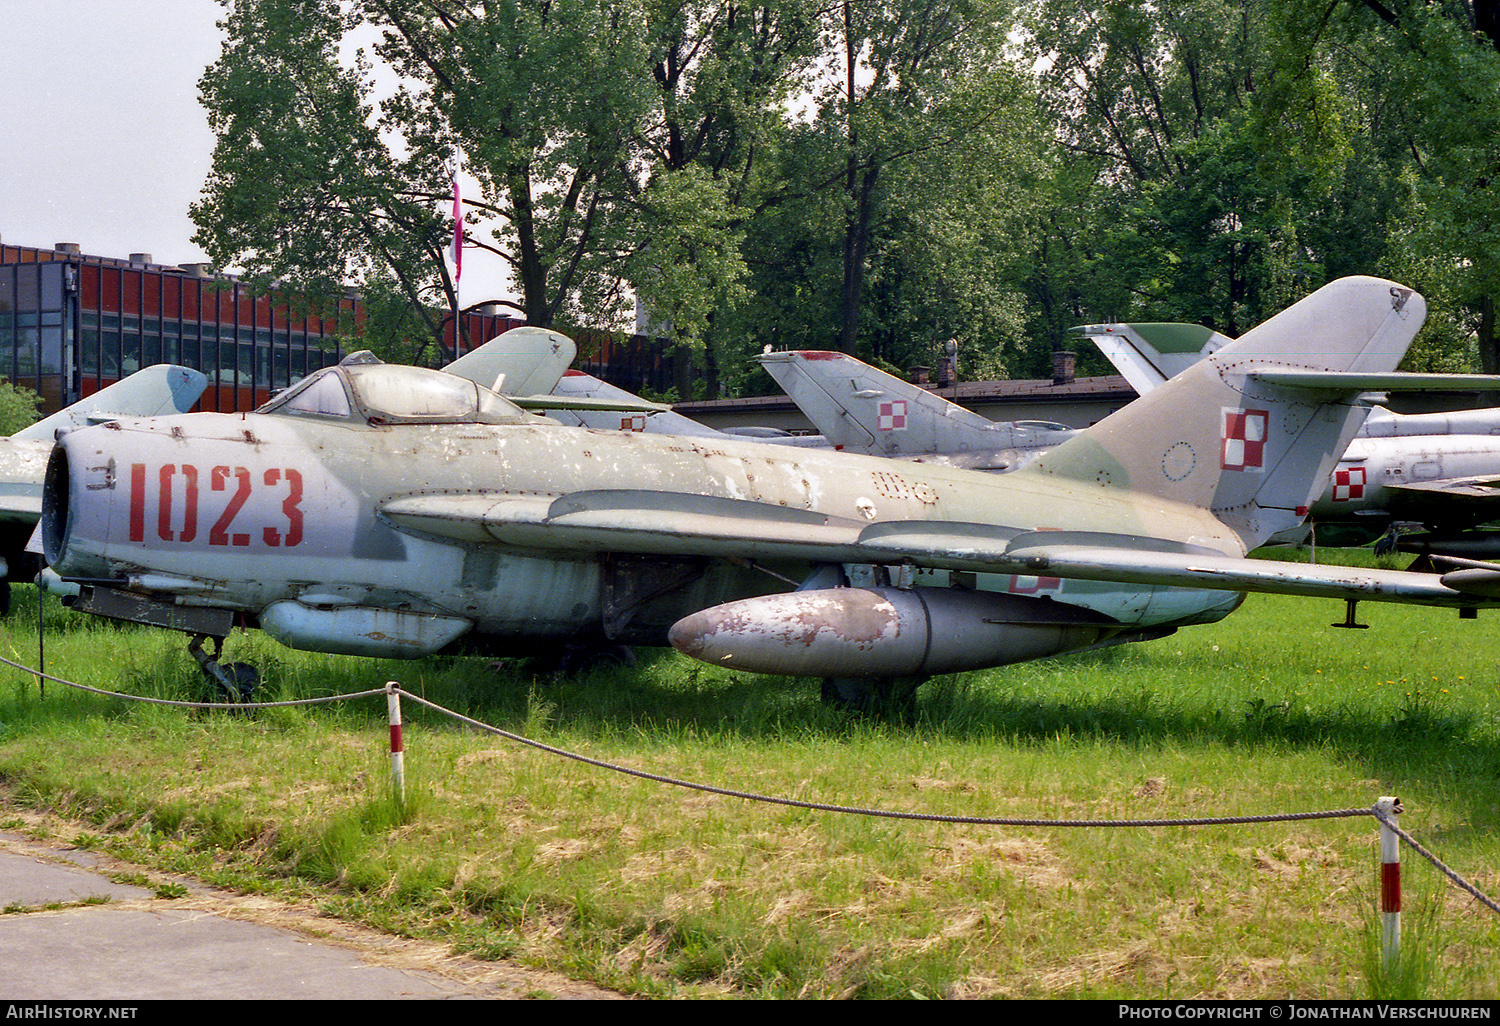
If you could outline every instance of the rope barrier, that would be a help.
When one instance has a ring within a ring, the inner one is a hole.
[[[239,702],[191,702],[156,698],[111,691],[93,687],[61,678],[27,667],[23,664],[0,656],[0,662],[34,676],[82,691],[102,696],[178,708],[193,708],[222,711],[289,707],[307,705],[324,704],[356,698],[368,697],[386,694],[388,689],[382,688],[347,694],[278,702],[253,703]]]
[[[862,815],[880,818],[977,825],[1082,827],[1089,826],[1185,826],[1259,823],[1289,820],[1327,819],[1371,815],[1371,809],[1349,809],[1261,816],[1139,820],[1068,820],[957,816],[897,811],[820,803],[730,789],[656,774],[601,760],[545,744],[462,715],[409,692],[401,692],[409,699],[475,728],[551,754],[625,775],[691,790],[771,804],[821,811]]]
[[[1492,911],[1500,914],[1500,903],[1488,897],[1456,873],[1422,845],[1411,835],[1399,827],[1393,819],[1377,810],[1371,810],[1373,814],[1381,824],[1415,852],[1423,857],[1456,886],[1469,894]]]
[[[380,695],[387,696],[391,727],[393,773],[399,775],[405,746],[400,739],[399,695],[452,719],[479,730],[546,753],[627,776],[704,793],[793,808],[897,820],[969,825],[1040,827],[1169,827],[1236,825],[1304,821],[1371,816],[1439,870],[1449,880],[1491,910],[1500,913],[1500,905],[1462,878],[1401,828],[1379,807],[1335,809],[1311,812],[1222,817],[1134,819],[1084,819],[1072,820],[944,815],[822,803],[737,790],[657,774],[595,758],[547,744],[479,721],[404,690],[391,681],[385,687],[333,696],[275,702],[251,703],[242,702],[220,703],[190,702],[152,698],[96,688],[41,672],[0,655],[0,663],[56,683],[101,696],[175,707],[234,711],[322,704]],[[398,800],[402,793],[398,776]]]

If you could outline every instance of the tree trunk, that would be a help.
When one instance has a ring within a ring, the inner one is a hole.
[[[1477,343],[1481,372],[1485,374],[1500,374],[1500,342],[1496,336],[1495,298],[1490,295],[1481,296],[1478,303],[1480,317],[1477,332]]]

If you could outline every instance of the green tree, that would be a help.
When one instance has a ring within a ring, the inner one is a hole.
[[[281,287],[315,305],[339,297],[348,285],[374,280],[386,281],[420,317],[428,339],[437,336],[439,324],[433,300],[451,287],[441,257],[446,235],[444,223],[431,198],[437,186],[437,163],[414,154],[398,158],[378,129],[363,66],[343,67],[338,56],[346,26],[336,4],[301,0],[234,3],[224,23],[226,38],[221,58],[205,72],[199,86],[217,142],[202,198],[191,209],[198,230],[194,238],[218,265],[239,267],[262,289]]]
[[[1145,315],[1202,321],[1235,336],[1322,282],[1319,254],[1310,250],[1300,228],[1334,188],[1341,168],[1336,161],[1301,159],[1293,132],[1282,131],[1274,146],[1265,127],[1263,97],[1272,96],[1274,61],[1267,51],[1266,7],[1255,0],[1174,0],[1146,7],[1121,1],[1087,9],[1056,0],[1041,0],[1028,9],[1029,54],[1038,62],[1044,101],[1058,129],[1059,164],[1077,165],[1057,174],[1063,207],[1048,214],[1047,260],[1058,265],[1033,279],[1048,310],[1064,304],[1091,319]],[[1054,293],[1060,286],[1072,291],[1066,304]]]
[[[1388,211],[1386,268],[1430,297],[1431,326],[1407,365],[1456,368],[1475,363],[1488,374],[1500,371],[1500,338],[1495,321],[1496,296],[1500,296],[1500,221],[1497,217],[1496,182],[1500,169],[1500,7],[1492,0],[1457,3],[1284,0],[1284,20],[1297,30],[1286,33],[1284,62],[1304,80],[1333,67],[1362,104],[1372,144],[1385,153],[1388,180],[1400,184]]]
[[[995,112],[954,99],[977,76],[991,75],[1003,67],[1005,33],[1010,24],[1010,7],[1004,0],[893,0],[863,4],[844,0],[826,15],[825,32],[837,85],[824,94],[819,115],[825,134],[838,140],[836,181],[841,194],[838,350],[853,353],[860,331],[865,289],[881,207],[896,194],[889,177],[905,165],[933,160],[935,151],[985,127]]]
[[[0,435],[10,435],[34,423],[40,418],[41,396],[32,389],[17,385],[5,379],[0,379]]]
[[[354,282],[410,303],[433,338],[458,297],[446,263],[448,168],[455,153],[479,187],[463,196],[468,245],[498,254],[510,269],[518,297],[511,304],[529,323],[619,323],[633,295],[641,294],[677,337],[690,341],[700,335],[714,311],[739,299],[738,228],[753,154],[780,111],[816,41],[807,0],[784,0],[752,5],[682,0],[529,0],[461,5],[423,0],[242,0],[230,10],[224,54],[203,78],[203,93],[219,143],[204,198],[194,209],[201,241],[215,260],[320,296]],[[352,40],[376,39],[355,52]]]
[[[1354,272],[1383,274],[1411,283],[1430,298],[1429,326],[1408,357],[1407,367],[1461,369],[1477,361],[1487,369],[1497,364],[1492,298],[1500,285],[1491,185],[1500,159],[1500,66],[1493,31],[1496,5],[1338,0],[1172,0],[1148,6],[1116,2],[1085,10],[1056,0],[1036,0],[1027,6],[1028,46],[1040,69],[1041,91],[1058,130],[1058,164],[1031,283],[1035,330],[1057,334],[1063,319],[1174,318],[1205,322],[1235,335],[1329,279]]]
[[[678,394],[693,395],[700,380],[707,395],[718,394],[721,368],[716,348],[701,345],[714,322],[730,316],[747,298],[744,234],[766,201],[767,178],[762,170],[783,137],[787,110],[804,87],[819,45],[816,0],[773,0],[752,5],[686,0],[649,0],[651,108],[633,142],[633,164],[641,170],[626,198],[635,216],[622,275],[648,310],[656,329],[677,341]],[[693,370],[701,362],[701,379]]]
[[[956,339],[965,358],[999,372],[1005,361],[999,354],[1019,330],[1018,243],[1039,177],[1042,130],[1028,86],[1003,53],[1010,8],[998,3],[901,2],[838,5],[825,11],[822,74],[803,111],[778,137],[755,218],[749,223],[744,248],[749,298],[738,315],[716,325],[715,340],[733,340],[743,348],[838,348],[898,364],[931,363],[944,343]]]

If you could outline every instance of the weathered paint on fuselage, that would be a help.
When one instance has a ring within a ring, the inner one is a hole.
[[[0,439],[0,562],[0,580],[29,580],[35,572],[34,560],[25,555],[24,550],[40,516],[42,482],[52,442],[10,437]]]
[[[0,524],[14,524],[20,526],[28,536],[41,513],[41,494],[43,477],[53,442],[11,438],[0,438]]]
[[[434,538],[397,529],[378,516],[378,504],[398,496],[482,494],[541,499],[588,491],[629,488],[748,500],[861,522],[916,520],[990,523],[1013,530],[1081,530],[1170,539],[1218,552],[1243,554],[1237,537],[1205,511],[1124,491],[1059,477],[995,476],[966,470],[720,439],[702,440],[529,424],[369,425],[284,415],[197,414],[113,423],[71,432],[63,441],[72,481],[66,544],[54,568],[65,577],[130,579],[136,589],[169,591],[186,603],[256,612],[288,598],[313,606],[357,605],[445,614],[471,620],[477,633],[499,638],[591,637],[599,635],[601,568],[593,554],[538,552]],[[1234,608],[1234,596],[1182,589],[1127,588],[1043,578],[999,578],[980,585],[1088,605],[1132,625],[1217,619]],[[789,586],[754,569],[714,560],[696,581],[646,605],[620,640],[661,644],[671,623],[696,609]],[[785,567],[794,578],[809,568]]]

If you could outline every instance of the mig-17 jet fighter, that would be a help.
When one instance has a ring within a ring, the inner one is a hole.
[[[996,422],[843,353],[822,351],[765,352],[756,359],[809,419],[829,445],[840,450],[994,472],[1014,470],[1077,433],[1066,425],[1042,421]]]
[[[539,409],[550,418],[567,425],[604,430],[610,429],[706,439],[752,439],[768,443],[815,448],[828,448],[825,439],[815,435],[798,435],[772,428],[748,427],[721,431],[663,407],[652,413],[640,407],[639,411],[613,415],[607,412],[594,412],[575,407],[567,409]],[[639,397],[582,371],[569,369],[565,372],[552,390],[553,395],[565,400],[584,399],[640,404],[646,402]]]
[[[698,659],[747,671],[826,678],[846,701],[860,701],[870,681],[909,681],[1162,633],[1228,616],[1248,590],[1429,604],[1467,610],[1500,604],[1500,567],[1466,567],[1441,576],[1245,559],[1248,550],[1299,521],[1368,411],[1363,394],[1384,387],[1426,313],[1423,297],[1390,281],[1355,277],[1330,284],[1134,403],[1017,471],[1002,475],[834,452],[568,427],[528,414],[483,386],[436,371],[371,363],[322,369],[256,412],[121,420],[64,434],[49,462],[42,535],[53,569],[84,586],[78,607],[222,639],[240,618],[295,648],[408,658],[452,650],[529,651],[570,641],[671,644]]]

